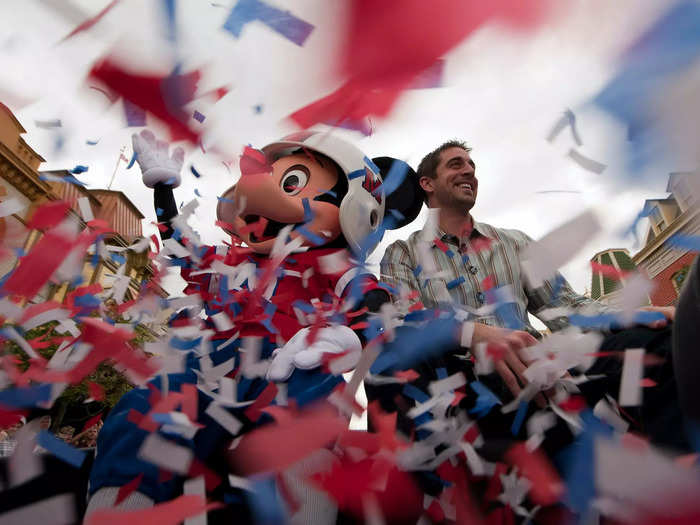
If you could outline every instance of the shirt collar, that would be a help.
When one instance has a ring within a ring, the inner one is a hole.
[[[489,230],[487,225],[473,220],[473,229],[470,237],[480,236],[481,237],[491,238]],[[437,238],[444,242],[452,237],[456,238],[456,236],[452,236],[448,234],[442,230],[438,227],[436,230],[437,234]],[[423,232],[429,233],[428,230],[428,224],[426,224],[423,229]],[[460,244],[458,238],[456,244]]]

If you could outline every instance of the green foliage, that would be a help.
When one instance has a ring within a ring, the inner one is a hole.
[[[56,431],[61,427],[68,424],[76,429],[76,434],[81,431],[84,424],[98,413],[108,411],[118,402],[121,397],[134,387],[126,377],[107,362],[102,362],[96,369],[77,384],[69,385],[55,402],[50,411],[52,422],[52,430]],[[35,340],[44,341],[60,336],[53,331],[57,322],[51,322],[28,331],[23,334],[26,340]],[[20,371],[24,372],[29,368],[30,360],[26,353],[17,345],[13,342],[7,341],[4,348],[16,357],[16,364]],[[135,336],[131,343],[135,346],[142,348],[145,342],[153,339],[151,332],[144,326],[138,325],[134,328]],[[102,401],[84,402],[90,397],[88,385],[91,381],[103,387],[105,396]],[[36,352],[48,360],[53,356],[59,345],[57,341],[46,348],[39,348]],[[116,322],[124,322],[122,318],[116,318]]]

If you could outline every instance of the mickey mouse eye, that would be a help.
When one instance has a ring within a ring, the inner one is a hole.
[[[302,165],[296,165],[289,168],[284,174],[280,182],[280,186],[285,193],[289,195],[296,195],[307,185],[310,174],[308,168]]]

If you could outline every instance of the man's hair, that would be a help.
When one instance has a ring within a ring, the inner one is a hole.
[[[433,179],[435,179],[437,175],[437,168],[439,164],[441,153],[447,149],[454,148],[460,148],[468,153],[472,150],[465,142],[457,139],[452,139],[442,144],[432,151],[423,157],[418,167],[417,172],[418,180],[424,176]],[[428,196],[427,192],[424,196],[424,200],[427,205],[428,202]]]

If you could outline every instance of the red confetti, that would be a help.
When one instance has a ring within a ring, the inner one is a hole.
[[[88,384],[88,388],[89,396],[93,398],[96,401],[100,401],[104,400],[105,395],[104,388],[100,385],[94,382],[90,381]]]
[[[187,518],[199,515],[213,509],[221,508],[224,504],[216,503],[207,504],[205,499],[198,495],[183,495],[169,502],[159,504],[147,509],[126,511],[122,509],[98,509],[91,513],[85,520],[85,525],[122,525],[127,522],[131,525],[151,525],[156,523],[160,525],[178,525]]]
[[[130,495],[137,490],[140,485],[142,479],[144,475],[142,472],[136,478],[124,485],[120,487],[116,498],[114,503],[114,507],[118,506],[122,502]]]
[[[197,84],[202,74],[197,70],[190,73],[170,76],[157,76],[141,75],[129,72],[116,63],[113,59],[107,58],[93,67],[90,73],[91,77],[103,83],[112,90],[139,107],[150,112],[168,127],[173,141],[185,139],[196,145],[199,140],[199,133],[187,125],[189,114],[182,107],[193,99]],[[165,100],[169,94],[178,100]]]
[[[235,449],[229,452],[229,462],[234,470],[245,475],[251,475],[260,472],[279,472],[316,450],[334,441],[348,426],[347,419],[338,416],[336,408],[323,405],[302,411],[291,423],[274,423],[259,428],[245,435]]]
[[[63,42],[68,39],[81,32],[88,30],[96,24],[117,4],[119,0],[113,0],[96,15],[83,22],[70,32],[67,36],[62,39]]]
[[[16,411],[8,410],[0,406],[0,428],[6,428],[20,422],[21,418],[26,416],[28,412],[26,411]]]
[[[272,168],[263,152],[259,150],[246,146],[240,158],[239,166],[242,175],[248,175],[267,174],[272,172]]]
[[[182,387],[183,400],[182,401],[181,412],[187,416],[190,421],[196,422],[198,417],[198,405],[197,401],[198,395],[196,386],[191,384],[184,384]]]
[[[603,275],[612,279],[618,280],[627,277],[631,272],[621,270],[617,269],[613,266],[601,264],[593,261],[591,261],[590,264],[593,272],[601,273]]]
[[[556,503],[560,498],[564,491],[564,487],[555,470],[542,453],[538,450],[530,452],[524,444],[518,443],[509,449],[505,456],[507,461],[513,465],[518,467],[519,473],[531,482],[530,497],[534,503],[542,505],[550,505]]]
[[[60,223],[65,217],[68,211],[71,207],[70,203],[66,201],[61,200],[47,203],[38,208],[35,212],[27,225],[28,229],[38,229],[42,230],[52,228]]]
[[[653,379],[649,378],[644,378],[640,380],[640,386],[643,388],[653,387],[657,386],[657,384]]]
[[[495,283],[495,278],[493,275],[489,275],[481,282],[481,286],[483,290],[489,290],[495,287],[496,281]]]
[[[245,416],[252,422],[256,422],[260,417],[262,408],[268,406],[275,398],[278,391],[277,387],[274,383],[270,382],[267,386],[249,407],[244,412]]]
[[[82,432],[83,432],[96,425],[102,418],[102,413],[100,413],[95,416],[89,419],[84,426],[83,425]]]
[[[403,371],[397,371],[393,373],[394,377],[405,380],[405,381],[410,382],[415,380],[421,376],[415,370],[410,369]]]
[[[587,407],[585,399],[581,396],[571,395],[567,400],[562,402],[558,405],[561,409],[569,412],[573,412],[577,413],[583,410]]]
[[[53,274],[74,247],[74,243],[68,240],[51,229],[41,238],[29,254],[21,258],[18,266],[7,280],[2,288],[5,293],[13,294],[28,298],[34,297],[48,281]]]

